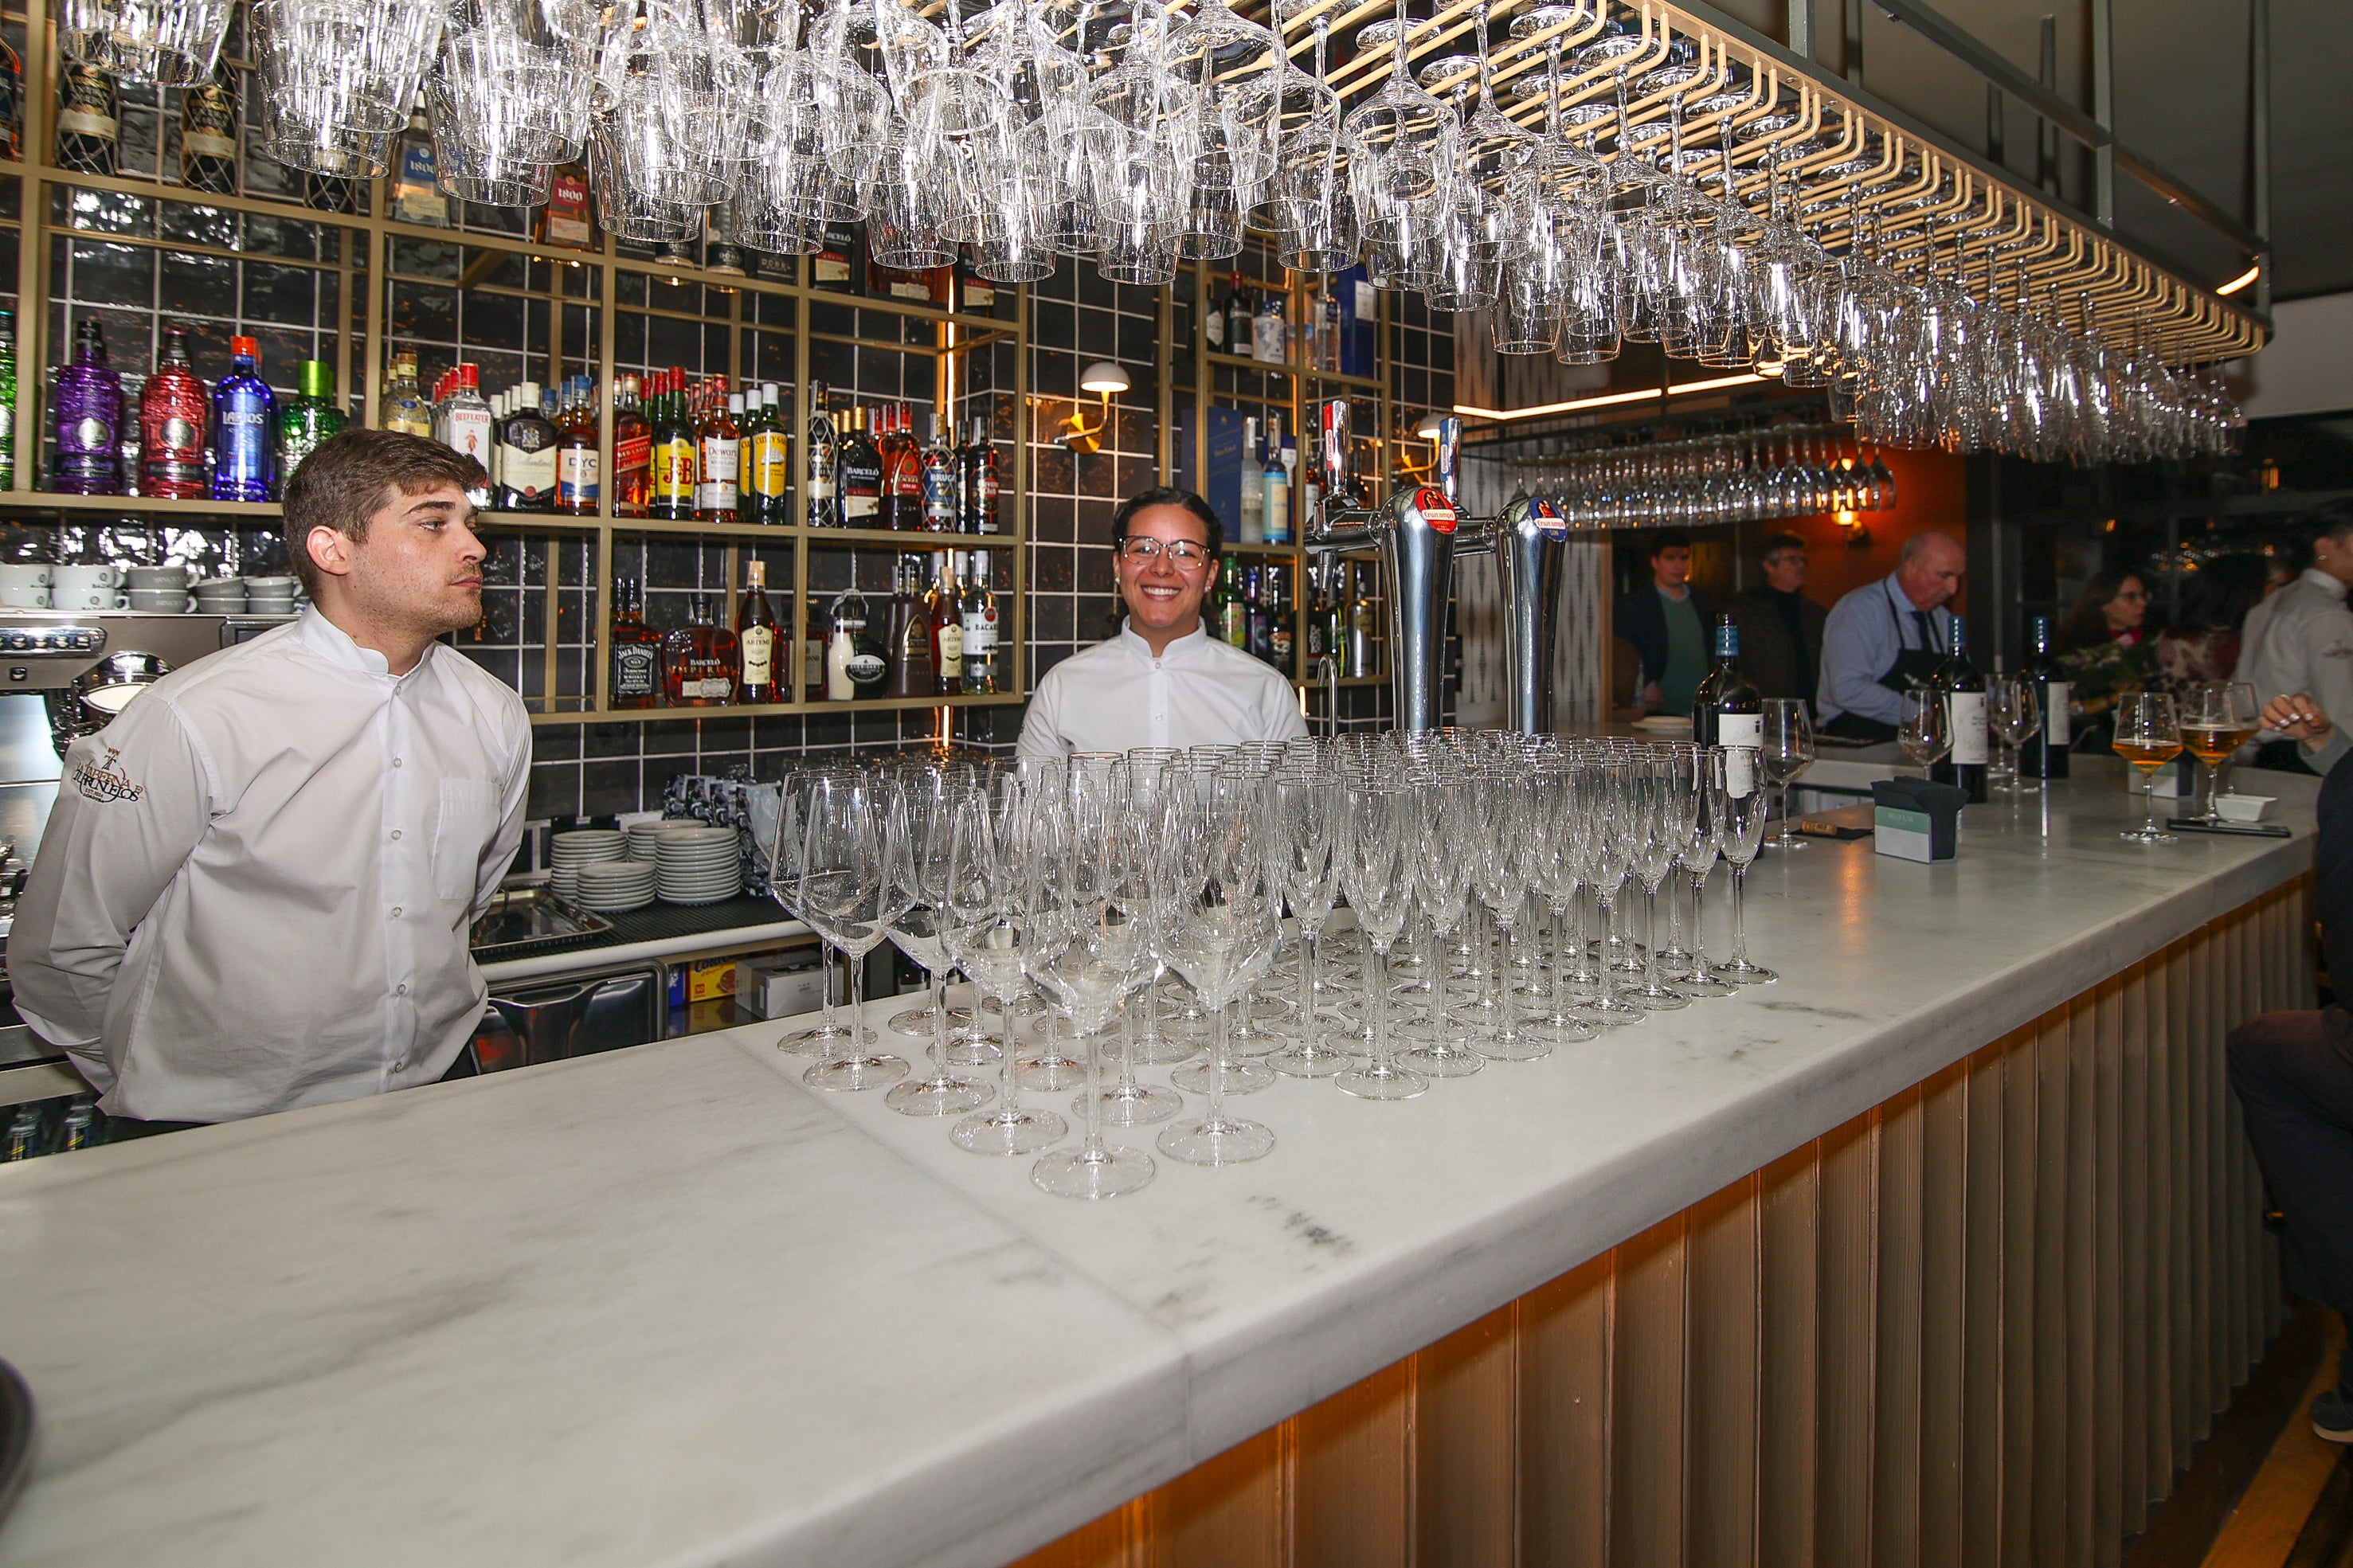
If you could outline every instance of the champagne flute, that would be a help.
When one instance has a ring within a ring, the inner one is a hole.
[[[2153,787],[2155,773],[2184,752],[2182,730],[2172,694],[2161,692],[2132,692],[2118,697],[2113,750],[2141,773],[2147,785],[2145,823],[2138,830],[2121,830],[2119,836],[2128,840],[2152,844],[2179,842],[2176,836],[2161,831],[2156,820],[2157,800]]]
[[[1790,787],[1810,766],[1816,756],[1816,741],[1803,700],[1796,699],[1777,698],[1764,700],[1759,764],[1778,795],[1778,828],[1767,847],[1779,851],[1809,848],[1805,840],[1792,833],[1788,805]]]
[[[2260,710],[2253,684],[2217,680],[2194,683],[2179,700],[2179,723],[2184,746],[2202,765],[2203,785],[2197,820],[2209,826],[2223,822],[2217,805],[2222,771],[2232,754],[2253,737],[2260,723]]]

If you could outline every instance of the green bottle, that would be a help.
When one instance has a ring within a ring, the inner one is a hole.
[[[336,403],[333,367],[322,362],[308,359],[298,363],[298,394],[280,405],[278,415],[277,445],[277,477],[280,493],[301,462],[316,447],[345,428],[347,416]]]
[[[16,398],[16,375],[13,313],[0,310],[0,490],[14,489],[16,459],[15,420]]]

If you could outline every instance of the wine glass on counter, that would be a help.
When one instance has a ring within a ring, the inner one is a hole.
[[[1945,756],[1952,747],[1950,723],[1943,694],[1931,687],[1912,688],[1900,694],[1901,710],[1898,734],[1899,745],[1911,761],[1925,771]]]
[[[1734,869],[1730,954],[1725,962],[1710,966],[1709,973],[1716,978],[1736,985],[1772,983],[1778,978],[1776,972],[1755,963],[1746,955],[1745,927],[1745,878],[1761,846],[1766,817],[1766,791],[1750,780],[1744,789],[1740,778],[1731,778],[1724,800],[1724,825],[1719,851]],[[1929,693],[1930,705],[1941,714],[1943,703]]]
[[[1757,762],[1778,797],[1778,827],[1768,847],[1778,851],[1808,848],[1806,841],[1792,832],[1789,807],[1790,788],[1817,758],[1816,740],[1803,700],[1778,698],[1764,700],[1762,721],[1762,740]]]
[[[1030,943],[1029,870],[1024,830],[1027,784],[1018,775],[996,774],[958,803],[953,814],[951,859],[944,907],[950,921],[945,928],[947,953],[1000,1008],[999,1100],[962,1119],[950,1133],[958,1147],[976,1153],[1015,1157],[1040,1152],[1064,1136],[1068,1125],[1059,1114],[1022,1105],[1013,1037],[1013,1005],[1024,990]]]
[[[2179,699],[2179,721],[2183,746],[2202,764],[2201,807],[2196,819],[2210,826],[2223,823],[2218,805],[2222,775],[2232,755],[2255,735],[2262,713],[2252,683],[2207,681],[2193,684]]]
[[[1275,1138],[1267,1126],[1228,1112],[1224,1098],[1239,1065],[1229,1059],[1228,1007],[1261,978],[1273,961],[1281,923],[1270,884],[1275,871],[1264,842],[1266,804],[1256,779],[1222,771],[1194,777],[1192,800],[1180,803],[1181,821],[1171,829],[1178,836],[1166,863],[1181,881],[1166,954],[1171,965],[1198,997],[1211,1021],[1212,1046],[1204,1088],[1208,1102],[1206,1115],[1169,1125],[1157,1136],[1156,1146],[1171,1158],[1197,1165],[1219,1166],[1255,1160],[1272,1151]]]
[[[2031,675],[1999,672],[1987,679],[1986,708],[1988,726],[2003,748],[1989,774],[1989,786],[2007,787],[2013,795],[2026,791],[2029,782],[2020,763],[2022,745],[2039,730],[2042,719],[2037,696],[2038,679]],[[2031,787],[2040,790],[2039,781]]]
[[[907,1062],[866,1044],[873,1036],[863,1026],[863,961],[902,911],[909,896],[892,863],[904,826],[902,804],[893,786],[871,775],[827,774],[813,781],[806,796],[806,844],[800,897],[801,917],[844,956],[849,966],[849,1028],[828,1042],[824,1057],[803,1075],[811,1087],[838,1091],[858,1091],[892,1084],[908,1075]]]
[[[2117,698],[2113,749],[2143,775],[2147,797],[2146,818],[2142,828],[2122,830],[2119,836],[2128,840],[2152,844],[2179,842],[2175,836],[2160,830],[2157,822],[2157,798],[2153,788],[2155,773],[2181,754],[2184,749],[2182,730],[2173,695],[2162,692],[2131,692]]]
[[[943,938],[955,806],[970,786],[945,771],[923,769],[906,778],[901,791],[904,833],[892,861],[905,897],[895,901],[902,910],[884,929],[892,944],[924,972],[930,1005],[925,1008],[932,1033],[932,1073],[894,1085],[885,1096],[885,1104],[895,1111],[913,1116],[959,1115],[987,1103],[995,1092],[987,1085],[951,1071],[945,983],[950,967]]]
[[[807,809],[809,792],[815,781],[839,770],[817,768],[786,779],[780,788],[778,823],[772,844],[768,882],[770,895],[787,914],[816,929],[817,923],[805,916],[801,897],[807,847]],[[848,1040],[850,1032],[839,1022],[835,992],[836,966],[821,952],[822,1014],[819,1025],[793,1031],[776,1040],[777,1048],[791,1055],[821,1056],[831,1044]],[[859,1044],[871,1043],[873,1032],[860,1026]]]

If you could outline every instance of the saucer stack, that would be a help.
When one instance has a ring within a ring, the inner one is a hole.
[[[661,900],[673,904],[705,904],[733,898],[741,891],[739,835],[733,827],[696,824],[672,826],[659,837],[656,845],[657,884]]]
[[[640,909],[655,901],[657,869],[654,865],[628,858],[587,862],[576,868],[576,903],[584,910],[600,912],[618,912]]]
[[[620,831],[610,829],[584,829],[554,835],[550,843],[550,887],[559,898],[573,902],[579,895],[578,872],[583,866],[623,859],[626,842]]]

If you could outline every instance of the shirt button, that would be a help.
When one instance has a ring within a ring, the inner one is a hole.
[[[405,983],[396,986],[395,994],[406,996],[408,987]]]
[[[409,1064],[405,1057],[395,1060],[391,1065],[391,1070],[396,1073],[405,1071]]]
[[[400,768],[403,764],[403,759],[396,756],[392,759],[391,765],[395,768]]]
[[[394,906],[390,911],[391,917],[396,919],[402,915],[403,911],[402,908],[398,906]]]
[[[398,841],[402,837],[402,831],[396,829],[391,832],[390,837],[392,840]]]

